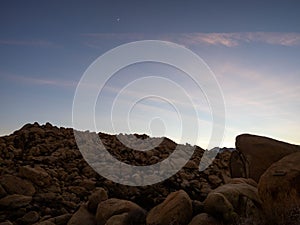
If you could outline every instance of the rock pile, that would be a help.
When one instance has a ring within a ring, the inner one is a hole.
[[[46,225],[57,224],[61,225],[94,224],[110,225],[115,224],[163,224],[187,224],[192,220],[191,224],[201,224],[196,221],[216,221],[212,217],[204,213],[203,202],[211,191],[230,180],[228,165],[231,151],[223,151],[217,156],[212,164],[203,172],[199,172],[199,163],[204,150],[199,147],[195,146],[195,150],[191,158],[181,170],[168,179],[150,186],[127,186],[115,183],[99,175],[86,162],[78,149],[74,136],[73,130],[69,128],[59,128],[48,123],[43,126],[36,123],[26,125],[11,135],[0,138],[0,224],[35,224]],[[156,144],[157,139],[152,139],[145,135],[112,135],[99,133],[100,138],[108,151],[117,159],[133,165],[141,165],[154,164],[168,157],[178,145],[166,137],[160,140],[159,145],[148,151],[139,151],[134,149],[141,147],[146,148],[141,140],[148,139]],[[133,139],[131,148],[125,145],[119,140],[122,136],[126,136],[127,140]],[[190,148],[190,145],[182,145],[181,148]],[[191,220],[198,214],[202,215]]]

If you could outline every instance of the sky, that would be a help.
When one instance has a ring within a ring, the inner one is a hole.
[[[236,136],[243,133],[251,133],[270,137],[295,144],[300,144],[300,100],[300,1],[294,1],[182,1],[45,1],[15,1],[1,0],[0,5],[0,100],[1,107],[0,122],[0,135],[8,135],[25,124],[37,121],[41,124],[49,122],[57,126],[73,127],[72,117],[73,103],[77,86],[88,68],[96,59],[110,50],[124,44],[136,41],[151,40],[159,40],[171,42],[190,50],[199,56],[211,70],[221,90],[225,107],[225,130],[221,146],[234,147]],[[196,86],[183,71],[168,65],[152,62],[142,62],[123,68],[111,76],[96,100],[94,116],[97,131],[112,133],[146,133],[152,136],[166,136],[179,143],[197,144],[205,149],[211,136],[214,119],[212,115],[210,100],[204,90]],[[80,129],[93,129],[82,123]],[[190,102],[184,98],[189,97]]]

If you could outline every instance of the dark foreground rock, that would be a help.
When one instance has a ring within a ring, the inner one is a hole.
[[[187,193],[181,190],[170,194],[165,200],[165,201],[155,207],[148,213],[146,221],[148,225],[162,225],[167,224],[182,225],[186,225],[191,219],[193,210],[192,207],[192,202]]]
[[[293,218],[293,213],[298,214],[298,218],[296,222],[300,222],[300,207],[299,209],[300,203],[300,152],[286,156],[277,162],[271,165],[263,175],[261,176],[258,187],[259,195],[263,203],[264,210],[268,216],[268,218],[272,219],[274,225],[277,222],[286,222],[286,224],[296,224],[295,221],[288,221]]]
[[[217,218],[222,221],[229,222],[227,223],[235,222],[235,223],[239,221],[239,217],[246,217],[250,215],[256,217],[260,216],[261,208],[261,202],[258,196],[257,186],[253,180],[244,179],[240,178],[235,178],[229,183],[221,186],[210,192],[204,202],[204,210],[211,215],[215,216]]]

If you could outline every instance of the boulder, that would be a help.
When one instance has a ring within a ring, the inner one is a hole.
[[[90,225],[96,225],[96,223],[95,216],[91,213],[88,210],[86,205],[84,204],[77,210],[79,211],[76,211],[68,222],[67,225],[83,225],[81,224]]]
[[[52,218],[48,220],[47,221],[57,225],[63,225],[67,224],[70,219],[72,216],[71,214],[67,213],[59,216],[57,216]]]
[[[300,146],[287,143],[275,140],[270,138],[259,136],[247,134],[243,134],[236,137],[236,148],[239,153],[243,155],[246,165],[245,164],[246,170],[246,177],[251,178],[258,182],[260,177],[266,170],[271,164],[279,160],[285,156],[295,152],[300,151]],[[235,165],[235,163],[233,162],[230,164]]]
[[[230,159],[229,168],[230,166],[230,174],[232,178],[247,177],[247,163],[245,157],[242,153],[237,150],[236,150],[232,152]]]
[[[193,211],[192,208],[192,202],[188,195],[185,191],[181,190],[180,191],[174,192],[168,195],[168,196],[163,202],[152,209],[150,211],[148,214],[146,219],[147,225],[163,225],[168,224],[179,225],[183,225],[188,224],[191,219]]]
[[[33,224],[36,225],[56,225],[56,224],[48,220],[40,222]]]
[[[248,179],[246,178],[232,178],[234,179],[230,179],[230,181],[228,183],[234,184],[245,183],[250,185],[256,188],[258,187],[258,185],[253,179],[249,178]]]
[[[14,224],[9,221],[4,221],[6,222],[0,222],[0,225],[12,225]]]
[[[31,166],[27,165],[27,166],[20,167],[19,174],[20,172],[20,176],[27,178],[35,184],[39,186],[45,186],[50,184],[51,180],[51,178],[47,172],[42,168],[39,166],[35,166],[33,169]]]
[[[22,179],[18,177],[10,175],[5,175],[0,178],[0,183],[7,193],[12,194],[18,194],[22,195],[31,196],[36,192],[35,188],[32,183],[27,180]]]
[[[229,183],[219,187],[210,192],[204,202],[204,210],[209,214],[215,217],[220,220],[224,220],[226,222],[230,222],[237,221],[240,216],[247,216],[251,214],[259,214],[259,210],[261,209],[261,202],[258,196],[257,189],[252,183],[252,181],[247,182],[244,180],[238,179],[231,179],[233,180]]]
[[[190,221],[189,225],[219,225],[223,224],[221,223],[211,216],[205,213],[200,213],[202,214],[199,214],[193,218],[191,222]]]
[[[0,200],[0,208],[11,209],[15,209],[26,206],[31,202],[32,198],[31,196],[27,196],[15,194],[11,195],[9,195],[1,199]]]
[[[3,186],[0,184],[0,198],[4,197],[8,194],[7,193]]]
[[[107,225],[129,225],[128,222],[128,213],[125,213],[121,214],[112,216],[109,220],[108,218],[108,221],[104,224]]]
[[[193,200],[192,203],[193,212],[193,216],[197,215],[204,212],[204,206],[203,202],[197,200]]]
[[[36,211],[31,211],[27,213],[21,218],[20,218],[17,220],[18,224],[32,224],[38,221],[40,216]]]
[[[96,219],[97,225],[103,225],[113,216],[125,213],[128,213],[135,212],[136,216],[139,217],[139,213],[140,214],[144,215],[145,213],[144,209],[141,208],[141,207],[134,203],[130,201],[113,198],[112,198],[105,201],[99,202],[96,214]]]
[[[212,175],[214,174],[208,176],[208,178],[209,182],[211,183],[213,188],[215,188],[219,186],[222,182],[222,178],[221,180],[217,175]]]
[[[286,220],[289,218],[285,218],[293,211],[299,209],[300,201],[300,153],[297,152],[286,156],[277,162],[273,163],[265,172],[261,177],[258,186],[258,192],[260,197],[262,201],[263,207],[269,219],[274,219],[276,222],[282,219]],[[298,214],[298,218],[300,221],[300,217]]]
[[[108,199],[108,195],[105,189],[101,188],[98,188],[91,196],[90,194],[88,204],[87,206],[89,211],[93,213],[96,213],[97,208],[99,203]]]

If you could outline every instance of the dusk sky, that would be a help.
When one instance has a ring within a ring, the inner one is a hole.
[[[300,1],[175,1],[29,1],[19,1],[1,0],[0,5],[0,99],[1,106],[0,127],[0,135],[8,135],[25,124],[37,121],[41,124],[48,122],[58,126],[72,127],[72,105],[77,85],[87,68],[100,56],[111,49],[128,42],[144,40],[162,40],[176,43],[190,49],[203,59],[215,75],[223,93],[226,110],[226,127],[222,146],[234,147],[235,137],[242,133],[251,133],[270,137],[300,145]],[[169,66],[152,63],[142,63],[124,68],[113,76],[104,88],[96,106],[95,117],[98,131],[110,133],[146,133],[152,136],[164,135],[178,142],[196,144],[205,149],[211,132],[212,119],[205,93],[195,89],[182,72]],[[195,116],[191,113],[193,109],[183,98],[168,99],[169,103],[161,99],[149,97],[142,99],[147,94],[142,85],[125,90],[117,103],[115,113],[110,109],[119,92],[131,82],[148,76],[161,76],[178,84],[178,89],[153,80],[147,84],[162,92],[175,93],[181,88],[188,91],[196,104],[198,126],[200,131],[196,141],[192,138]],[[192,127],[181,140],[179,118],[171,104],[175,100],[184,107],[182,118]],[[131,108],[129,118],[127,109],[132,96],[140,96],[141,100]],[[125,125],[130,122],[130,129]]]

